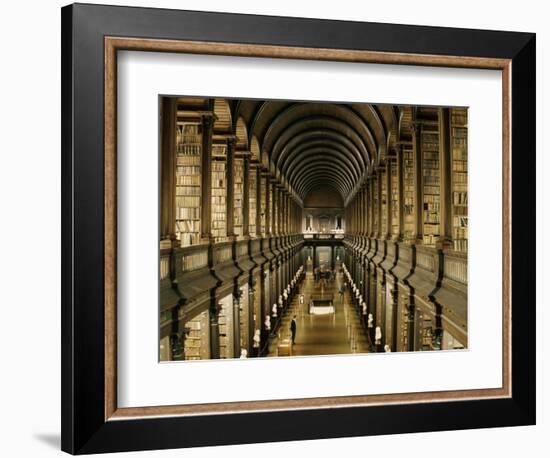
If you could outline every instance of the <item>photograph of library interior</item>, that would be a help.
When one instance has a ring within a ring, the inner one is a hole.
[[[308,101],[159,96],[159,214],[160,220],[159,361],[173,361],[453,350],[462,350],[468,347],[467,266],[468,236],[468,108]]]

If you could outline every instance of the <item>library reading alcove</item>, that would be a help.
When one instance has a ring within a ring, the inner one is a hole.
[[[467,108],[457,107],[435,107],[175,97],[160,97],[160,361],[464,349],[467,345],[467,283],[468,215]]]

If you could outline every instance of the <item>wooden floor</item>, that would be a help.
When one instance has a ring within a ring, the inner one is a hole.
[[[343,304],[338,293],[342,280],[342,274],[338,274],[334,282],[321,281],[316,284],[311,273],[307,273],[304,281],[300,286],[300,292],[304,294],[304,303],[302,307],[299,303],[299,293],[294,298],[292,303],[283,317],[278,333],[278,337],[274,338],[270,344],[268,356],[278,356],[277,348],[280,340],[290,339],[290,322],[293,316],[296,315],[297,328],[296,341],[292,348],[292,356],[325,355],[359,353],[368,353],[367,338],[360,323],[360,317],[350,303],[349,292],[345,292]],[[309,315],[308,310],[308,305],[311,294],[318,298],[321,294],[325,299],[333,294],[335,299],[333,303],[336,309],[334,314],[320,315]]]

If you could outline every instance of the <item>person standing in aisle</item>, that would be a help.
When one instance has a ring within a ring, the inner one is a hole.
[[[292,338],[292,343],[295,344],[295,340],[297,328],[296,320],[296,316],[295,314],[292,320],[291,319],[290,327]]]

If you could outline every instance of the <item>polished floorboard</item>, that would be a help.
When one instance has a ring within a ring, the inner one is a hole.
[[[349,291],[345,292],[342,304],[338,292],[343,279],[342,274],[338,274],[333,282],[325,280],[315,282],[312,273],[307,273],[305,279],[300,286],[300,293],[296,294],[283,317],[276,337],[270,343],[268,356],[278,356],[278,346],[280,341],[290,338],[290,324],[292,317],[296,314],[297,330],[295,343],[292,347],[292,356],[330,355],[337,354],[368,353],[367,337],[360,323],[360,316],[351,304]],[[335,314],[313,315],[308,313],[308,305],[312,295],[318,298],[321,294],[325,298],[334,297]],[[304,305],[300,304],[299,295],[304,293]]]

